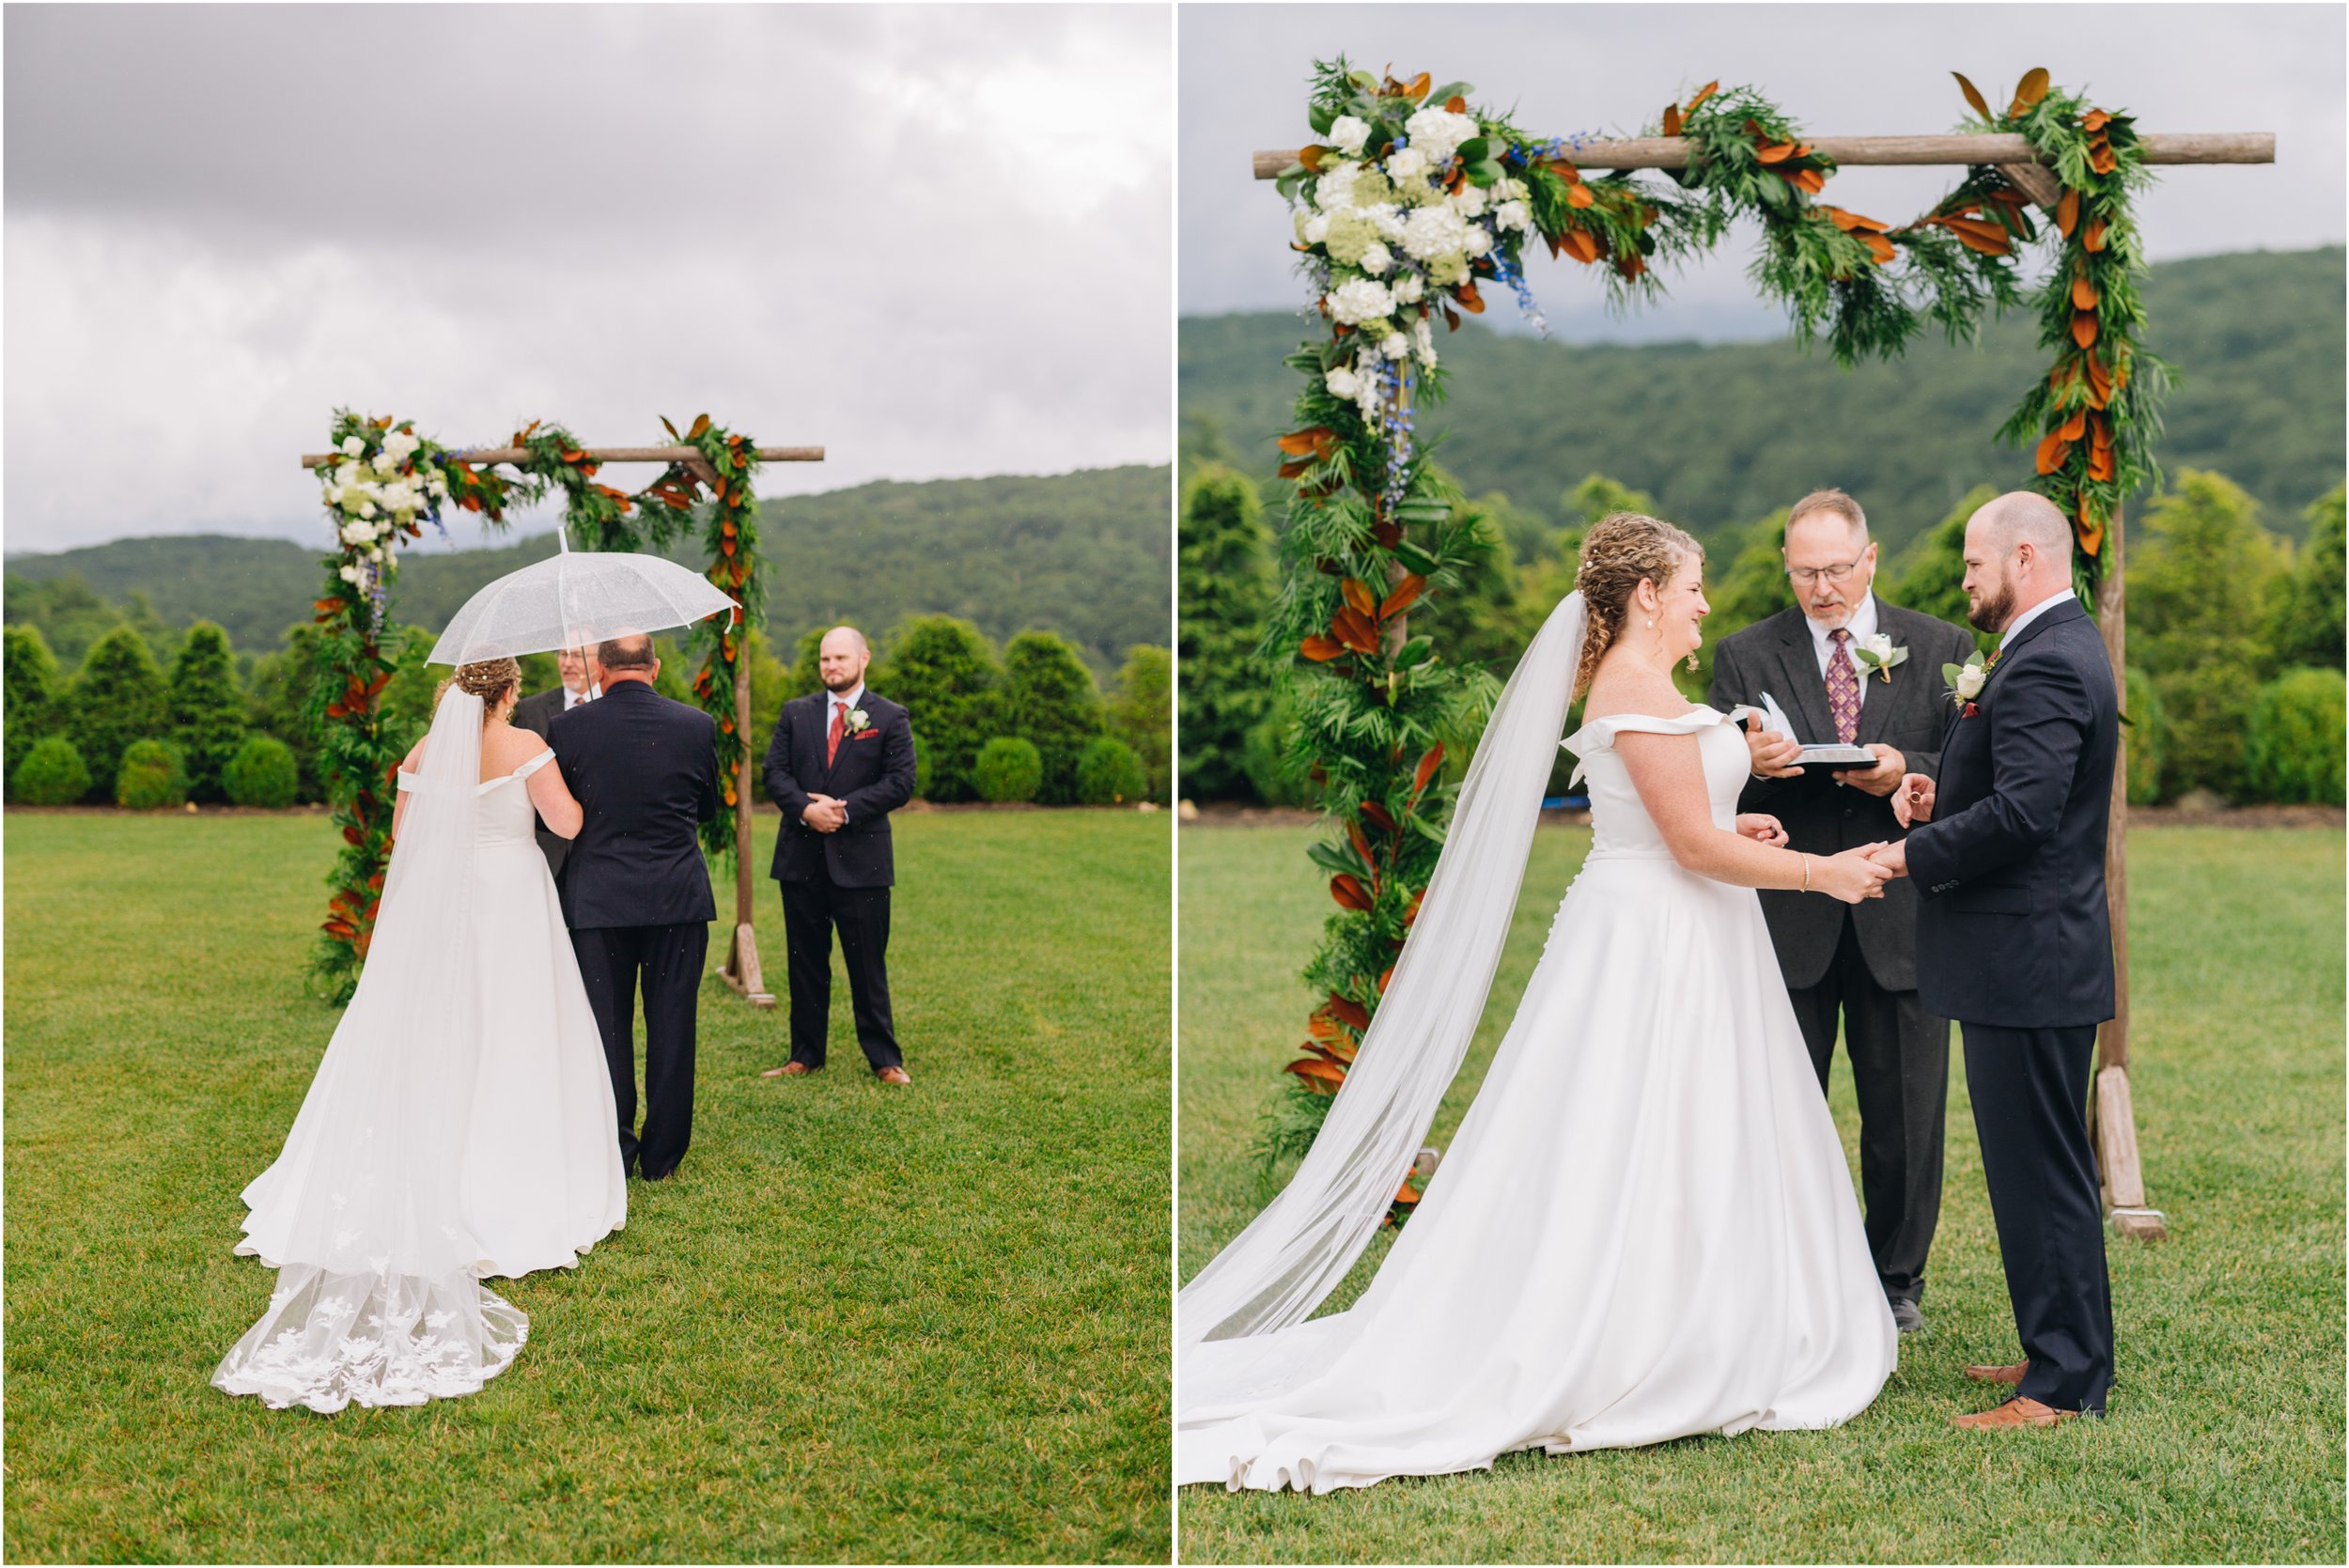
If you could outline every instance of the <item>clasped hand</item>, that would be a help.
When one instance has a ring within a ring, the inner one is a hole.
[[[801,819],[803,825],[817,831],[828,834],[837,831],[847,822],[845,805],[838,799],[821,794],[810,794],[808,805],[803,809]]]

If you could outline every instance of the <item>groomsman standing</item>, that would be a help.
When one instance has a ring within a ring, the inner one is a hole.
[[[1723,711],[1769,692],[1805,735],[1796,738],[1749,726],[1752,771],[1738,810],[1777,815],[1796,849],[1822,855],[1903,836],[1890,798],[1909,772],[1936,778],[1948,716],[1939,671],[1975,651],[1971,634],[1946,622],[1883,603],[1871,591],[1879,555],[1859,503],[1838,489],[1805,495],[1790,512],[1782,552],[1797,605],[1726,638],[1715,652],[1709,702]],[[1860,906],[1764,889],[1759,899],[1824,1094],[1840,1022],[1857,1089],[1866,1237],[1901,1332],[1921,1331],[1923,1273],[1941,1203],[1949,1022],[1922,1008],[1917,983],[1917,891],[1899,878]],[[1875,766],[1840,771],[1795,765],[1800,743],[1841,741],[1874,753]],[[1895,661],[1884,666],[1861,656],[1889,649]]]
[[[825,691],[784,704],[763,767],[767,790],[784,815],[770,872],[780,884],[785,914],[790,1011],[790,1061],[762,1076],[805,1076],[825,1063],[832,980],[832,937],[836,926],[848,976],[858,1042],[877,1077],[886,1084],[910,1084],[894,1030],[885,963],[894,861],[889,815],[912,798],[916,775],[913,739],[906,708],[866,691],[863,680],[871,657],[863,635],[844,625],[826,633],[819,645],[819,673]]]
[[[553,718],[601,693],[589,676],[585,652],[579,649],[565,649],[557,654],[561,684],[556,688],[524,697],[517,703],[508,721],[517,728],[533,732],[544,739],[549,737]],[[560,877],[571,842],[550,831],[541,821],[536,828],[536,837],[548,862],[551,874]]]

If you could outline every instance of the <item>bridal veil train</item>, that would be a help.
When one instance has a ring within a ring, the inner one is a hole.
[[[278,1159],[246,1188],[245,1237],[237,1248],[279,1271],[267,1311],[221,1362],[213,1384],[276,1407],[410,1405],[473,1392],[507,1366],[527,1338],[527,1317],[480,1281],[576,1264],[578,1254],[626,1220],[612,1088],[544,860],[535,841],[526,776],[552,759],[545,751],[501,779],[480,781],[484,697],[456,684],[443,693],[417,771],[399,775],[411,801],[392,856],[366,971],[327,1048]]]
[[[1492,984],[1581,659],[1587,607],[1579,590],[1553,611],[1502,692],[1469,769],[1450,834],[1392,980],[1317,1141],[1284,1190],[1178,1295],[1176,1481],[1315,1492],[1487,1467],[1504,1452],[1642,1445],[1702,1433],[1833,1425],[1866,1408],[1894,1367],[1896,1332],[1870,1257],[1840,1141],[1813,1076],[1753,892],[1681,868],[1613,750],[1624,732],[1695,735],[1713,823],[1731,831],[1750,753],[1732,718],[1713,710],[1596,719],[1564,742],[1590,773],[1594,846],[1555,917],[1543,956],[1452,1149],[1366,1292],[1346,1311],[1309,1319],[1369,1242],[1465,1053]]]

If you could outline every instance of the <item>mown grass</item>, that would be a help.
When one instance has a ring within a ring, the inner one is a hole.
[[[2343,833],[2174,828],[2141,831],[2132,838],[2133,1089],[2151,1200],[2171,1222],[2165,1244],[2110,1244],[2120,1364],[2109,1421],[1999,1438],[1952,1431],[1949,1416],[1991,1403],[1959,1369],[2016,1354],[1959,1054],[1953,1048],[1945,1201],[1924,1302],[1931,1331],[1904,1341],[1900,1369],[1872,1408],[1837,1431],[1688,1440],[1646,1450],[1503,1457],[1494,1469],[1315,1498],[1183,1489],[1177,1549],[1184,1561],[2343,1560]],[[1180,1274],[1187,1279],[1277,1188],[1248,1151],[1311,1002],[1295,977],[1330,905],[1299,828],[1202,827],[1181,833]],[[1438,1122],[1439,1142],[1457,1126],[1589,837],[1562,828],[1540,833],[1507,957],[1475,1048]],[[1832,1102],[1852,1158],[1857,1129],[1846,1063],[1839,1053]],[[1385,1248],[1377,1243],[1337,1300],[1349,1299]]]
[[[675,1180],[631,1187],[629,1224],[573,1270],[500,1284],[532,1316],[531,1343],[511,1370],[473,1398],[319,1418],[223,1396],[207,1383],[217,1359],[260,1312],[272,1276],[235,1256],[241,1187],[274,1157],[334,1022],[299,985],[334,845],[319,816],[178,818],[10,814],[6,875],[6,1549],[10,1560],[1167,1560],[1169,1010],[1167,818],[1102,813],[924,814],[900,817],[891,977],[913,1088],[887,1091],[863,1071],[837,984],[832,1067],[805,1081],[758,1078],[786,1058],[785,1008],[755,1014],[711,979],[702,994],[694,1144]],[[762,958],[782,990],[780,902],[761,880]]]

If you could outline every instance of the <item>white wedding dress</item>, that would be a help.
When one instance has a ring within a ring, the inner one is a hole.
[[[411,804],[393,855],[366,966],[277,1159],[245,1189],[244,1238],[237,1248],[280,1272],[268,1310],[221,1362],[213,1384],[276,1407],[410,1405],[473,1392],[508,1365],[528,1336],[526,1316],[479,1281],[564,1266],[626,1221],[626,1191],[611,1079],[552,878],[537,841],[525,779],[553,757],[544,751],[504,778],[479,782],[481,700],[453,688],[444,695],[418,772],[399,775]]]
[[[1750,753],[1728,716],[1702,707],[1677,718],[1620,715],[1589,722],[1566,742],[1590,773],[1594,842],[1470,1113],[1376,1278],[1350,1309],[1316,1319],[1252,1325],[1243,1315],[1186,1328],[1177,1368],[1177,1483],[1318,1492],[1488,1467],[1502,1452],[1648,1445],[1696,1434],[1833,1426],[1867,1407],[1895,1366],[1897,1333],[1872,1261],[1839,1137],[1818,1088],[1754,893],[1678,867],[1612,748],[1623,731],[1697,735],[1715,824],[1732,830]],[[1361,1051],[1410,1052],[1415,1043],[1373,1034]]]

